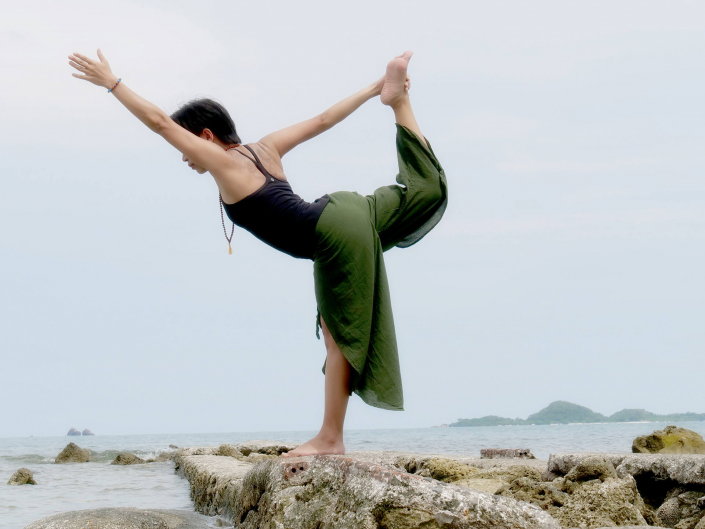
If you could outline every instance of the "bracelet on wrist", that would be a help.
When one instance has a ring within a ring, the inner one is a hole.
[[[108,93],[111,93],[118,85],[121,82],[121,78],[119,78],[115,84],[109,89],[108,88]]]

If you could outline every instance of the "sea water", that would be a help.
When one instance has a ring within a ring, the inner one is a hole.
[[[316,432],[251,432],[243,433],[144,435],[120,436],[0,438],[0,528],[21,528],[34,521],[59,512],[107,507],[131,507],[161,509],[192,509],[188,483],[177,476],[172,462],[127,466],[111,466],[111,462],[119,451],[128,451],[144,458],[152,457],[174,445],[181,447],[194,446],[216,446],[222,443],[236,443],[254,439],[299,443],[311,438]],[[547,459],[550,453],[584,451],[629,453],[634,438],[664,427],[669,423],[608,423],[540,426],[512,426],[371,430],[353,430],[346,432],[345,443],[347,450],[393,450],[420,453],[455,454],[478,456],[481,448],[529,448],[539,459]],[[94,461],[80,464],[53,464],[54,457],[71,441],[92,451]],[[6,484],[12,474],[21,466],[33,470],[38,486],[10,486]],[[676,423],[705,436],[705,422]]]

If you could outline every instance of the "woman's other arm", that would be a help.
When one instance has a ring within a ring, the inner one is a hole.
[[[329,129],[350,115],[368,100],[380,94],[384,83],[384,77],[374,83],[337,103],[319,115],[315,117],[285,128],[270,134],[261,139],[260,143],[270,148],[281,157],[298,145],[316,136]]]
[[[134,92],[121,81],[111,92],[128,110],[151,130],[159,134],[178,150],[187,156],[195,163],[209,171],[214,176],[230,167],[232,160],[223,149],[211,142],[197,136],[178,125],[162,110]],[[114,86],[118,79],[112,72],[108,63],[99,49],[98,52],[99,62],[77,53],[69,56],[70,64],[81,73],[72,73],[74,77],[85,80],[108,89]]]

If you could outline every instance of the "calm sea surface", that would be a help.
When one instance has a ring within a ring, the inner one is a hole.
[[[170,443],[179,446],[216,446],[224,442],[235,443],[253,439],[266,439],[296,443],[309,439],[316,432],[251,432],[226,434],[188,434],[120,436],[0,438],[0,528],[20,528],[43,517],[65,511],[106,507],[127,507],[173,509],[192,509],[187,482],[174,475],[172,462],[123,467],[109,465],[119,451],[130,451],[145,458],[169,449]],[[668,423],[621,423],[617,424],[577,424],[573,425],[375,430],[352,430],[347,433],[345,441],[347,450],[396,450],[423,453],[441,453],[479,456],[480,448],[530,448],[539,459],[547,459],[550,453],[571,451],[630,452],[632,440],[636,437],[664,427]],[[71,441],[94,452],[94,463],[55,465],[52,459]],[[34,472],[38,486],[6,486],[13,471],[25,466]],[[683,422],[678,425],[705,435],[705,422]]]

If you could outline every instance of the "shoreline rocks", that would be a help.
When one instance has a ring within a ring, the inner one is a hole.
[[[527,449],[481,449],[481,459],[506,458],[513,458],[536,459],[531,450]]]
[[[82,463],[91,461],[91,456],[88,449],[81,448],[72,442],[71,442],[56,456],[55,461],[56,464],[74,463]]]
[[[148,462],[134,454],[127,452],[120,452],[110,464],[113,465],[125,465],[144,464]]]
[[[633,441],[632,448],[633,453],[687,454],[705,454],[705,441],[701,435],[689,429],[681,428],[672,425],[660,430],[656,430],[651,434],[638,437]]]
[[[127,529],[147,528],[164,529],[207,529],[213,527],[209,518],[200,514],[189,511],[175,510],[120,508],[104,508],[100,509],[67,512],[58,514],[41,519],[27,526],[26,529],[84,529],[88,527],[94,528]]]
[[[306,527],[367,528],[372,529],[425,527],[429,529],[487,527],[559,529],[559,525],[546,513],[535,506],[406,472],[394,465],[394,460],[411,454],[371,452],[356,452],[341,456],[313,456],[293,458],[273,458],[253,464],[235,457],[216,455],[223,447],[180,449],[175,458],[177,473],[189,481],[196,510],[209,515],[220,515],[242,529],[261,527],[285,527],[294,529]],[[273,456],[272,452],[281,450],[275,443],[257,445],[257,454]],[[242,454],[244,444],[234,446]]]
[[[26,485],[38,485],[34,479],[32,471],[24,467],[17,470],[11,477],[7,484],[15,486]]]

